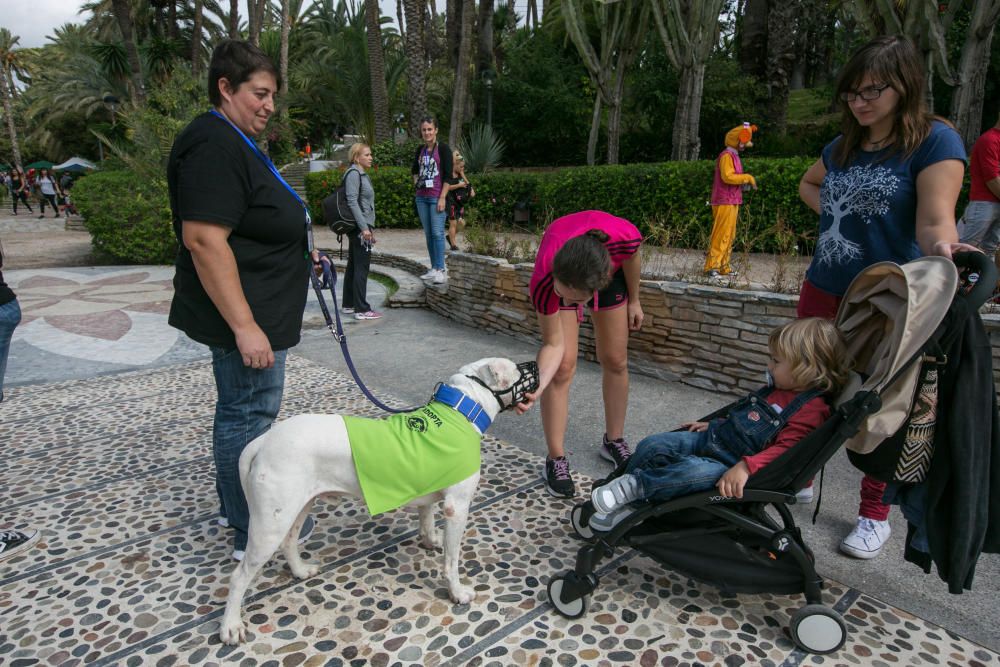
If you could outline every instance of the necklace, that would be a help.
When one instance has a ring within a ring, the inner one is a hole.
[[[874,148],[881,148],[883,144],[888,142],[893,135],[893,131],[890,131],[886,136],[879,140],[874,140],[868,139],[867,143]]]

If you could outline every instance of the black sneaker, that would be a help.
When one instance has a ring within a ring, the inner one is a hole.
[[[603,435],[603,442],[600,451],[600,456],[606,460],[614,464],[616,468],[620,466],[628,460],[631,456],[631,451],[627,443],[624,438],[609,440],[606,433]]]
[[[571,498],[576,496],[575,484],[570,474],[568,460],[563,456],[552,459],[547,458],[545,464],[543,471],[543,478],[546,484],[546,488],[549,494],[555,497]]]
[[[0,531],[0,560],[10,557],[21,551],[26,549],[33,545],[40,537],[40,532],[33,529],[25,530],[10,530]]]

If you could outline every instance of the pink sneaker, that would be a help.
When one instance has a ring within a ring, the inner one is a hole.
[[[375,320],[381,318],[382,314],[376,311],[371,310],[366,312],[356,312],[354,316],[356,320]]]

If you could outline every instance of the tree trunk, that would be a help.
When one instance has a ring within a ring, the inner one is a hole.
[[[982,121],[983,101],[987,73],[990,63],[991,47],[997,21],[1000,20],[1000,0],[981,0],[976,2],[965,42],[962,49],[958,72],[958,84],[953,92],[951,111],[951,118],[969,151],[980,134]]]
[[[255,46],[259,46],[260,42],[260,36],[262,31],[266,8],[269,0],[247,0],[248,20],[248,41]]]
[[[112,8],[122,34],[130,67],[131,89],[131,98],[134,105],[139,106],[145,103],[145,94],[142,70],[137,48],[133,35],[131,18],[128,0],[112,0]]]
[[[203,0],[194,0],[194,17],[191,42],[191,51],[192,73],[193,77],[197,80],[200,76],[202,55],[202,48],[203,10]]]
[[[466,100],[470,77],[474,19],[475,15],[475,0],[460,0],[462,20],[460,26],[459,48],[453,92],[451,121],[449,129],[449,143],[452,147],[456,147],[463,134],[465,119]]]
[[[494,37],[493,32],[494,0],[480,0],[478,18],[478,43],[476,63],[476,74],[481,77],[486,71],[494,69],[493,56]]]
[[[526,25],[530,26],[533,29],[537,29],[539,25],[539,15],[537,3],[537,0],[528,0],[527,7]]]
[[[427,110],[425,83],[427,66],[422,29],[425,6],[424,0],[403,0],[403,4],[407,29],[405,43],[405,51],[407,62],[409,129],[411,138],[420,138],[419,127],[421,118],[426,115]]]
[[[170,0],[168,14],[169,26],[168,24],[169,37],[174,40],[180,39],[180,32],[177,17],[177,0]]]
[[[405,36],[404,19],[403,11],[402,0],[396,0],[396,15],[398,24],[399,34],[401,39],[405,40]]]
[[[367,41],[369,73],[374,121],[375,142],[389,141],[392,137],[392,129],[385,72],[385,68],[380,26],[380,8],[377,0],[365,0],[366,24],[366,37]]]
[[[622,99],[623,79],[622,83],[617,86],[617,91],[612,102],[608,106],[608,147],[607,164],[619,164],[620,130],[622,107]]]
[[[698,160],[700,151],[699,125],[700,111],[702,102],[705,64],[697,64],[681,69],[673,129],[671,160]]]
[[[762,81],[765,77],[767,68],[769,0],[746,0],[744,11],[741,20],[738,40],[739,48],[739,61],[741,72],[756,77]]]
[[[279,98],[282,102],[282,115],[286,115],[287,109],[285,102],[287,98],[288,88],[289,45],[290,25],[290,10],[289,6],[290,0],[281,0],[281,16],[279,58],[279,70],[281,81],[279,91]]]
[[[7,83],[11,80],[9,67],[4,67],[3,76],[0,76],[0,93],[10,139],[14,165],[19,168],[23,168],[19,142],[12,109],[11,92],[12,87]]]
[[[461,44],[463,20],[464,0],[446,0],[445,32],[446,52],[448,56],[447,61],[448,67],[454,69],[458,63]]]
[[[588,166],[594,166],[596,161],[596,149],[601,121],[601,95],[598,91],[595,96],[591,127],[587,147],[587,162]]]
[[[772,4],[768,16],[766,80],[768,99],[765,119],[769,132],[775,135],[784,134],[787,123],[787,113],[789,94],[789,82],[796,59],[795,40],[795,27],[799,13],[799,3],[778,1]]]
[[[230,0],[230,10],[228,19],[229,37],[231,39],[239,39],[240,35],[239,30],[239,13],[238,4],[239,0]]]

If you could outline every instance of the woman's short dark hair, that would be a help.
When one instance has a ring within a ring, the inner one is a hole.
[[[263,51],[248,42],[240,40],[224,40],[217,45],[213,51],[208,71],[208,93],[211,104],[217,107],[223,102],[219,87],[219,79],[226,78],[233,90],[238,89],[241,84],[249,80],[255,73],[263,71],[273,75],[280,89],[281,83],[280,74],[273,62]]]
[[[434,128],[438,128],[438,123],[434,116],[430,115],[426,115],[421,117],[418,125],[423,125],[421,124],[427,123],[431,124]]]
[[[571,288],[589,292],[605,288],[611,281],[612,260],[606,246],[609,236],[601,230],[592,229],[584,234],[570,239],[555,253],[552,271],[554,278]]]

